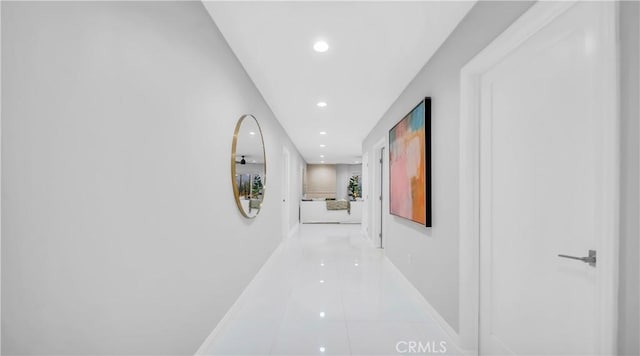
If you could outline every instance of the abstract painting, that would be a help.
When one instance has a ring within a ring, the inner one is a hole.
[[[390,186],[389,208],[391,214],[410,220],[428,227],[432,227],[431,209],[431,98],[425,98],[407,115],[389,131],[389,158]]]

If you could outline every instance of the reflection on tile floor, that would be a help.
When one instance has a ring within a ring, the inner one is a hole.
[[[423,306],[421,298],[385,257],[382,250],[374,248],[361,234],[359,225],[319,225],[302,225],[298,234],[282,244],[248,287],[224,325],[220,326],[215,338],[207,348],[207,355],[347,355],[462,354]]]

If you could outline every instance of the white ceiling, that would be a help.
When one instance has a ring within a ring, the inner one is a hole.
[[[228,43],[303,156],[308,163],[354,163],[361,158],[361,142],[473,5],[474,1],[364,2],[225,2],[203,1]],[[313,50],[313,43],[321,38],[331,46],[327,52],[318,53]],[[315,104],[324,100],[328,105],[321,109]],[[319,131],[326,131],[328,135],[320,135]]]

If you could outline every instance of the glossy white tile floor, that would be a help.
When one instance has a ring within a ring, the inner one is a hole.
[[[450,340],[425,308],[420,296],[384,256],[383,250],[373,248],[360,232],[360,225],[319,225],[302,225],[298,234],[285,242],[274,254],[247,289],[229,315],[225,323],[219,326],[214,338],[207,348],[207,353],[213,355],[336,355],[460,354],[459,350]],[[409,352],[410,342],[415,342],[414,352]]]

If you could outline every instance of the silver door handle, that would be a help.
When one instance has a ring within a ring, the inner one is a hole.
[[[591,266],[595,266],[596,264],[596,251],[594,250],[589,250],[589,254],[588,257],[578,257],[560,254],[557,256],[559,257],[578,260],[587,263]]]

